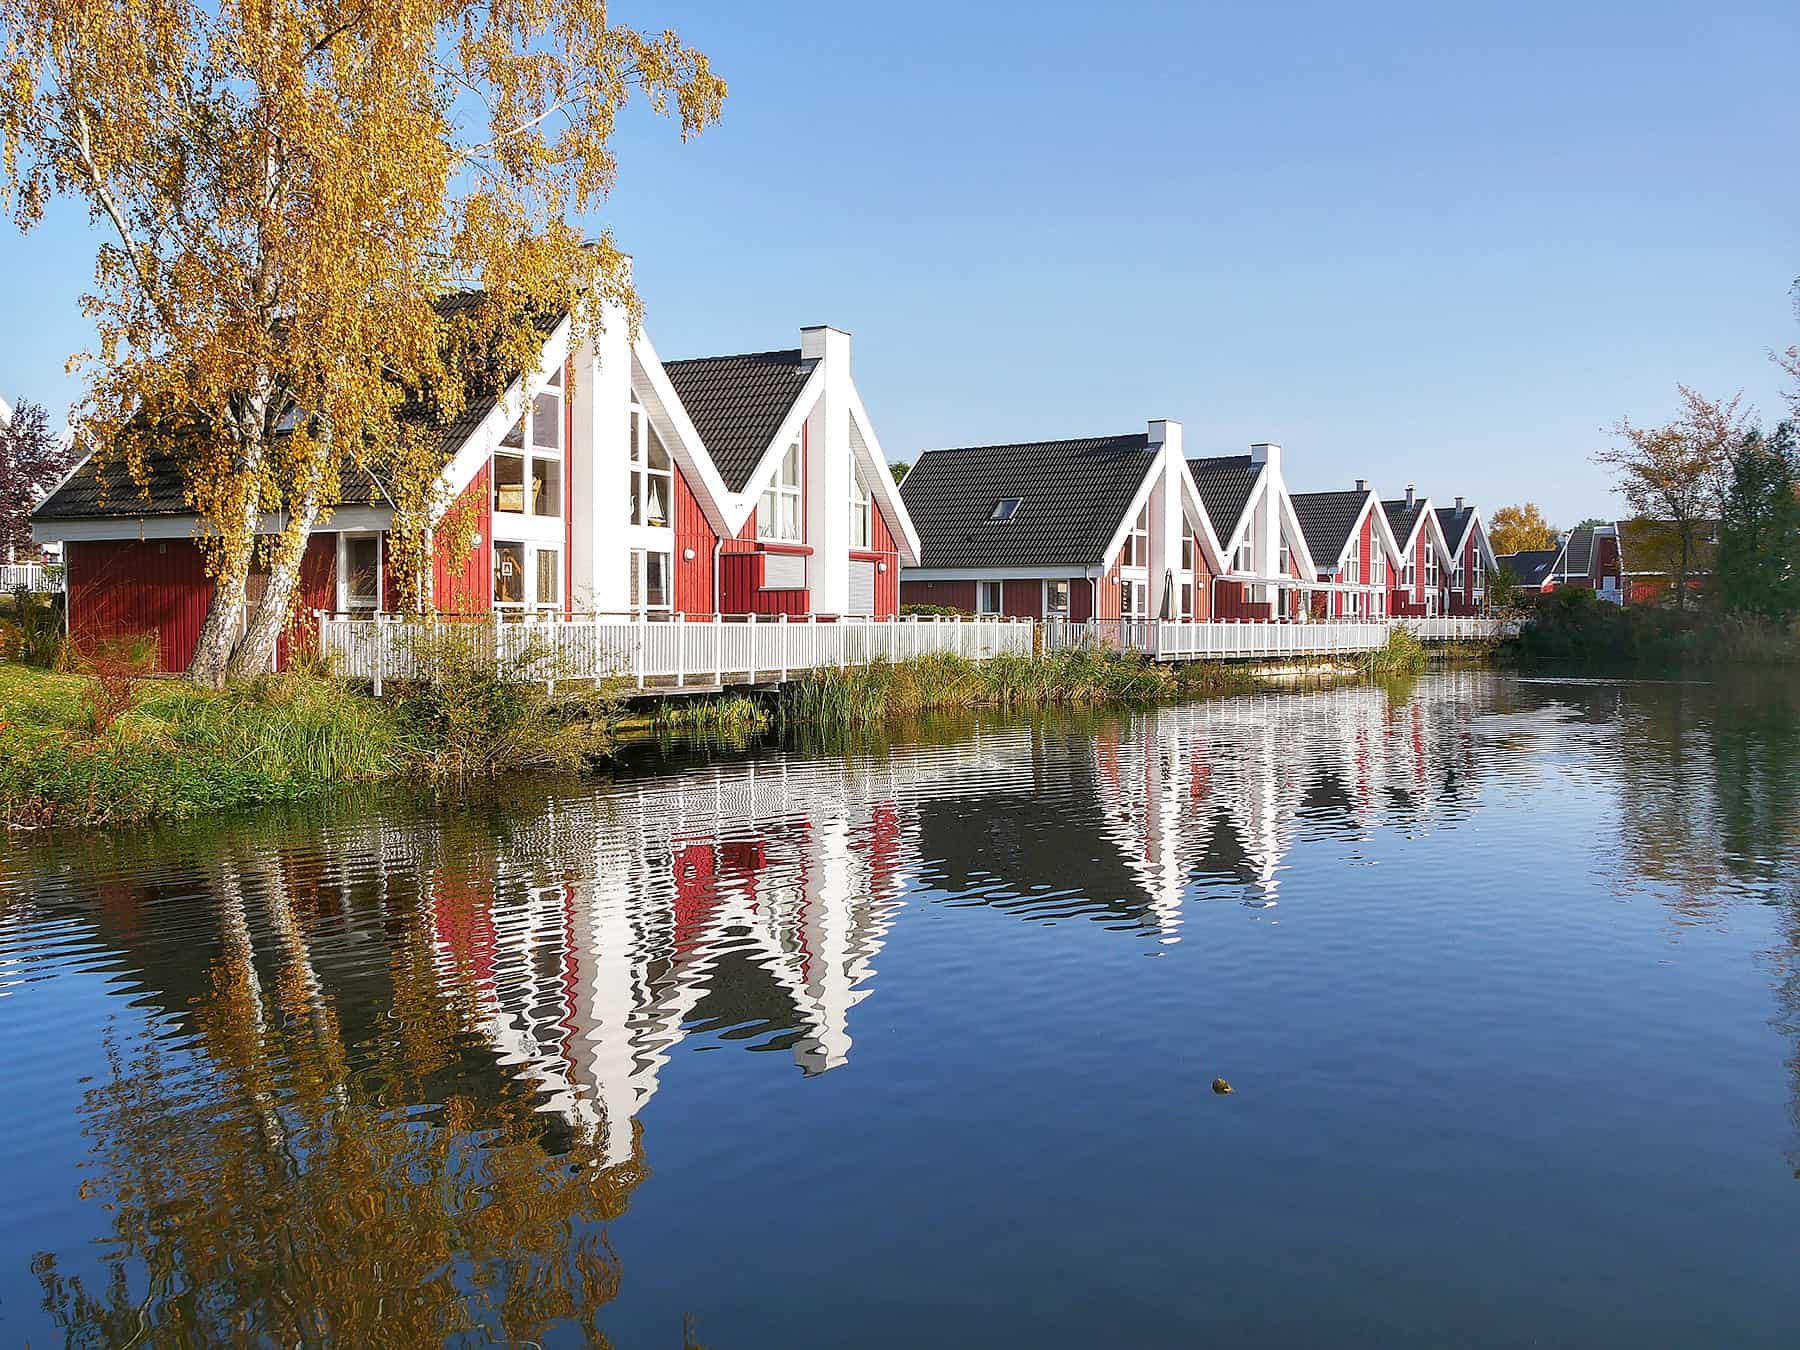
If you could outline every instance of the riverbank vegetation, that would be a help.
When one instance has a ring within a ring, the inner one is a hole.
[[[1662,605],[1616,605],[1599,601],[1591,591],[1570,589],[1547,596],[1517,635],[1500,645],[1504,663],[1529,668],[1674,671],[1727,666],[1745,668],[1800,666],[1800,630],[1748,614],[1726,611],[1713,606],[1684,610]]]
[[[102,825],[180,819],[304,799],[335,788],[406,780],[445,783],[517,770],[574,770],[606,754],[619,702],[607,690],[549,696],[539,686],[474,667],[440,666],[440,679],[402,684],[388,700],[372,699],[321,671],[299,671],[208,689],[184,681],[143,677],[140,667],[119,654],[93,653],[78,670],[53,671],[0,662],[0,825]]]

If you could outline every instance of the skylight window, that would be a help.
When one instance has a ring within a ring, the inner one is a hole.
[[[1020,508],[1022,499],[1016,498],[1005,498],[998,501],[991,510],[989,520],[997,522],[1007,522],[1013,519]]]

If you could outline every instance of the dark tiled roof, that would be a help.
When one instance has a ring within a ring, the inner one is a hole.
[[[1294,494],[1291,498],[1308,550],[1320,570],[1330,570],[1343,552],[1360,518],[1369,495],[1367,491],[1350,490]]]
[[[1463,536],[1476,513],[1473,507],[1466,505],[1460,508],[1454,507],[1436,508],[1435,512],[1441,530],[1453,555],[1457,554],[1463,541]]]
[[[145,481],[138,483],[119,454],[91,457],[33,513],[34,520],[131,519],[148,516],[191,514],[183,493],[182,454],[174,439],[147,453]],[[476,364],[465,371],[464,407],[453,417],[445,418],[421,401],[403,405],[399,418],[423,427],[442,451],[453,453],[480,427],[519,372],[499,374]],[[334,507],[367,506],[386,502],[377,480],[366,468],[346,463],[340,470],[340,490]],[[451,321],[470,315],[487,300],[482,291],[466,290],[448,293],[436,303],[439,313]],[[536,322],[546,337],[562,322],[565,312],[546,312]]]
[[[1417,524],[1428,500],[1422,496],[1416,496],[1411,506],[1403,499],[1384,501],[1381,504],[1396,542],[1403,551]]]
[[[799,348],[779,351],[666,361],[665,372],[729,491],[741,492],[809,379],[816,362],[804,359]]]
[[[1594,549],[1594,530],[1590,525],[1572,529],[1563,546],[1563,558],[1558,570],[1559,574],[1567,576],[1586,576],[1590,573]]]
[[[1539,588],[1550,573],[1561,553],[1560,549],[1526,551],[1498,557],[1497,562],[1511,571],[1521,587],[1529,589]]]
[[[1194,479],[1197,491],[1221,546],[1228,546],[1232,534],[1260,478],[1264,466],[1244,455],[1189,459],[1188,468]]]
[[[39,520],[107,519],[135,519],[139,517],[192,514],[192,508],[185,499],[180,456],[174,452],[152,454],[147,461],[148,474],[142,486],[135,479],[121,456],[112,454],[87,459],[61,488],[37,508],[32,517]],[[374,477],[360,467],[345,465],[340,474],[340,491],[334,507],[362,506],[386,503]]]
[[[900,491],[921,541],[920,568],[1097,566],[1158,455],[1142,432],[1123,436],[927,451],[918,456]],[[988,519],[997,502],[1011,497],[1022,501],[1016,515],[1005,523]]]

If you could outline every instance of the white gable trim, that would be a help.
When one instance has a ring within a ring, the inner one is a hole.
[[[1114,559],[1118,554],[1137,517],[1143,509],[1162,471],[1165,451],[1159,453],[1147,469],[1145,475],[1130,504],[1124,513],[1107,547],[1102,555],[1099,566],[1102,572],[1110,570]]]
[[[1198,492],[1188,459],[1183,455],[1177,457],[1179,464],[1179,479],[1185,512],[1199,527],[1197,533],[1209,564],[1209,570],[1216,575],[1226,571],[1225,559],[1228,555],[1221,542],[1213,522]]]
[[[732,499],[731,514],[734,534],[751,518],[763,489],[773,480],[786,449],[800,434],[801,429],[825,389],[825,362],[821,360],[816,363],[805,384],[749,476],[742,491]]]
[[[1297,578],[1303,579],[1316,574],[1316,565],[1308,548],[1289,494],[1283,489],[1279,495],[1278,506],[1281,525],[1289,546],[1290,562],[1294,567]],[[1265,469],[1264,488],[1266,492],[1269,482],[1269,476]]]
[[[721,538],[733,537],[743,521],[732,521],[731,495],[672,386],[650,339],[641,330],[633,344],[632,388],[657,434],[678,464],[714,532]]]
[[[1267,464],[1263,464],[1259,469],[1257,479],[1246,499],[1244,506],[1228,537],[1221,538],[1221,554],[1225,559],[1234,556],[1239,546],[1248,523],[1253,518],[1256,505],[1266,489],[1269,479]]]
[[[546,340],[541,350],[538,367],[512,383],[476,429],[455,449],[440,476],[440,483],[445,492],[444,509],[457,499],[491,458],[501,439],[529,405],[529,401],[546,383],[550,375],[565,364],[568,356],[573,325],[572,316],[566,314]]]
[[[853,425],[860,435],[864,453],[857,456],[857,463],[868,468],[864,480],[883,512],[895,541],[901,564],[910,566],[918,563],[921,546],[914,525],[905,507],[859,393],[851,380],[849,384],[850,401],[849,408]]]

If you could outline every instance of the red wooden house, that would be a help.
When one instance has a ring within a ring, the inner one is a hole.
[[[1320,617],[1361,618],[1387,617],[1391,579],[1402,563],[1401,553],[1379,499],[1366,480],[1357,480],[1354,490],[1293,494],[1292,501],[1308,544],[1318,580],[1329,588],[1315,593],[1309,612]]]
[[[1487,578],[1498,566],[1479,510],[1458,495],[1452,507],[1436,508],[1437,523],[1447,545],[1452,562],[1448,584],[1444,592],[1446,603],[1445,613],[1452,615],[1479,615],[1487,609]]]

